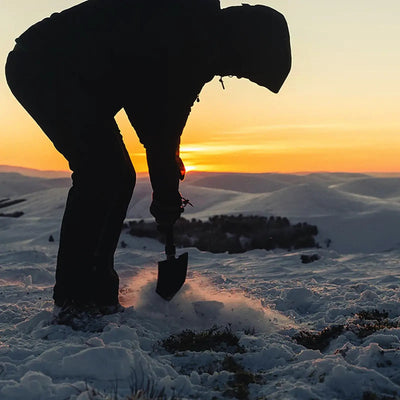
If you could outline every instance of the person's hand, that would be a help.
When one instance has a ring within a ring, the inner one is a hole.
[[[154,216],[157,223],[162,230],[162,226],[172,226],[180,216],[184,209],[181,198],[174,203],[164,203],[160,201],[153,199],[150,208],[150,213]]]

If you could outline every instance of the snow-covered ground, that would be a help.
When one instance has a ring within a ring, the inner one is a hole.
[[[69,179],[29,177],[3,171],[0,175],[0,198],[27,199],[23,202],[1,209],[3,213],[25,212],[20,218],[0,217],[0,399],[80,399],[112,398],[117,392],[123,398],[140,388],[155,392],[162,389],[168,398],[218,399],[239,397],[236,384],[244,376],[249,377],[241,398],[260,399],[386,400],[400,398],[400,328],[383,329],[361,338],[353,330],[345,330],[321,350],[307,349],[292,338],[300,331],[320,331],[327,327],[354,322],[356,313],[365,310],[387,311],[390,323],[395,326],[400,320],[400,178],[354,174],[321,174],[299,175],[262,174],[215,174],[191,173],[181,186],[182,192],[195,206],[184,211],[187,218],[206,218],[211,215],[234,213],[287,216],[292,222],[303,221],[318,225],[320,232],[318,240],[322,248],[291,252],[255,250],[239,255],[206,253],[189,248],[189,274],[184,289],[170,302],[164,302],[154,293],[157,261],[163,260],[162,245],[150,239],[130,237],[126,232],[120,237],[127,245],[116,252],[116,267],[121,279],[121,301],[127,308],[125,312],[99,318],[80,331],[64,326],[52,324],[52,292],[60,223]],[[169,353],[161,346],[161,341],[186,329],[201,332],[214,326],[229,327],[239,338],[244,351],[184,351]],[[147,178],[140,176],[127,218],[149,218],[150,188]],[[319,253],[320,260],[302,265],[300,255]],[[232,371],[227,360],[240,366],[242,374]],[[51,234],[56,241],[48,242]]]

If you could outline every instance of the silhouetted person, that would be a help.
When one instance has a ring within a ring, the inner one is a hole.
[[[145,150],[154,195],[150,211],[160,226],[172,225],[182,213],[182,200],[178,190],[182,167],[179,155],[180,137],[193,104],[204,85],[216,75],[244,77],[277,93],[290,70],[291,60],[288,29],[284,17],[273,9],[263,6],[240,6],[221,9],[218,0],[89,0],[35,24],[17,39],[15,48],[9,55],[6,67],[7,79],[12,92],[68,161],[73,175],[62,224],[53,299],[58,306],[76,305],[118,306],[118,277],[112,261],[135,182],[135,173],[114,117],[123,107]]]

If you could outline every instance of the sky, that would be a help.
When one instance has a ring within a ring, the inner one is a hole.
[[[251,172],[300,172],[311,171],[382,172],[399,172],[400,136],[400,25],[398,21],[400,2],[396,0],[292,0],[248,1],[248,3],[268,5],[283,13],[287,19],[291,35],[293,62],[292,70],[280,93],[275,94],[245,79],[224,78],[225,91],[216,78],[202,89],[199,103],[195,103],[182,137],[181,155],[188,169],[214,171]],[[0,164],[15,165],[40,169],[67,170],[69,166],[36,124],[13,97],[7,86],[2,68],[0,75]],[[4,65],[8,52],[14,47],[14,39],[31,25],[54,12],[60,11],[81,2],[68,0],[1,0],[0,29],[0,63]],[[116,117],[136,171],[146,171],[144,150],[122,110]],[[240,5],[243,1],[221,0],[222,7]]]

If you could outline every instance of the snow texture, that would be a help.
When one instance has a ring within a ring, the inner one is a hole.
[[[320,248],[301,251],[275,251],[255,250],[241,254],[212,254],[189,248],[189,277],[183,288],[171,302],[165,302],[155,294],[156,265],[163,257],[161,244],[151,239],[132,237],[125,232],[120,236],[127,246],[116,252],[115,264],[121,279],[121,301],[126,308],[125,312],[96,318],[81,331],[53,323],[52,293],[60,223],[70,179],[28,177],[8,171],[0,174],[0,198],[23,198],[27,201],[4,208],[4,212],[24,211],[21,218],[0,217],[0,400],[84,399],[111,398],[117,391],[120,400],[139,389],[164,390],[167,397],[201,399],[236,398],[231,389],[235,374],[222,362],[228,356],[256,379],[248,385],[248,399],[395,399],[400,398],[400,328],[383,329],[363,338],[346,330],[321,350],[308,349],[294,341],[293,336],[300,331],[320,330],[330,326],[347,323],[361,310],[387,310],[391,321],[400,321],[400,234],[400,179],[354,174],[281,175],[277,174],[216,174],[192,173],[182,185],[181,192],[196,206],[185,211],[185,218],[204,218],[217,214],[234,213],[287,216],[291,222],[306,222],[318,225]],[[237,335],[244,351],[230,354],[220,351],[186,351],[170,354],[161,346],[161,341],[186,329],[200,332],[214,327],[228,327]],[[151,218],[148,210],[151,194],[148,178],[139,177],[127,218]],[[318,253],[321,259],[309,264],[301,264],[301,255]],[[55,242],[48,242],[51,234]]]

